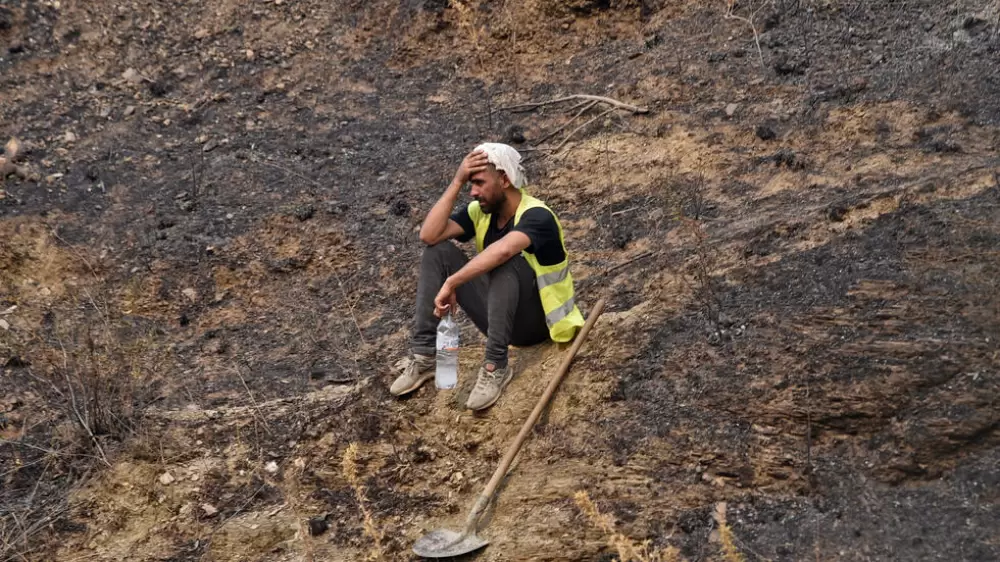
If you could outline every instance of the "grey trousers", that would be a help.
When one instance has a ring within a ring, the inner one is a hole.
[[[549,334],[533,271],[521,255],[517,255],[489,272],[456,289],[456,297],[459,305],[482,333],[487,336],[485,360],[501,368],[507,366],[508,345],[525,346],[538,344],[548,339]],[[417,292],[416,310],[410,344],[412,353],[434,355],[436,351],[436,331],[439,320],[434,314],[434,299],[448,276],[457,271],[469,261],[465,253],[449,240],[426,248],[422,257]]]

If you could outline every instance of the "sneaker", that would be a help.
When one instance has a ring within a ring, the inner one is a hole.
[[[512,378],[513,370],[509,364],[504,368],[491,371],[484,364],[479,371],[475,386],[466,403],[466,407],[473,410],[481,410],[492,406],[499,398],[503,390]]]
[[[390,393],[395,396],[405,395],[417,389],[426,382],[434,377],[436,362],[434,356],[414,354],[398,360],[394,366],[394,371],[402,372],[393,383],[390,388]]]

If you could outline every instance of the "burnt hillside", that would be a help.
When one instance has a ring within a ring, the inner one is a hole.
[[[484,532],[492,544],[469,560],[613,560],[622,552],[575,493],[585,491],[616,532],[669,560],[998,560],[1000,255],[1000,5],[995,0],[827,1],[410,1],[220,0],[215,3],[0,0],[0,143],[9,139],[0,190],[0,560],[413,560],[412,543],[431,528],[459,525],[566,352],[554,344],[512,351],[517,375],[495,407],[475,416],[462,408],[482,356],[482,338],[464,322],[459,389],[440,393],[430,386],[401,401],[389,396],[389,365],[405,351],[420,252],[418,226],[467,151],[482,140],[509,142],[523,152],[532,192],[560,213],[585,314],[603,294],[610,303],[502,487]]]

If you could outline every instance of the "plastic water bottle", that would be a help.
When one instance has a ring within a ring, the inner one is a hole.
[[[459,327],[452,317],[450,312],[439,323],[437,330],[435,383],[438,389],[453,389],[457,383],[459,335]]]

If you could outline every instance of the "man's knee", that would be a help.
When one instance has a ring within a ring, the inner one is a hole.
[[[534,277],[534,272],[531,267],[523,256],[518,254],[498,266],[493,270],[512,273],[521,277],[533,279]]]
[[[518,275],[518,268],[515,262],[521,256],[517,256],[498,265],[489,272],[491,280],[502,278],[512,280],[516,280]]]
[[[425,246],[422,255],[422,260],[424,263],[435,262],[444,262],[448,261],[454,256],[461,251],[455,244],[447,240],[437,244]]]
[[[491,289],[495,288],[502,291],[511,290],[520,292],[524,286],[525,288],[534,278],[534,273],[522,256],[516,256],[494,268],[490,273],[490,281]]]

